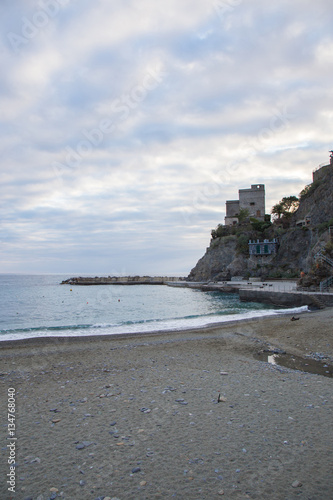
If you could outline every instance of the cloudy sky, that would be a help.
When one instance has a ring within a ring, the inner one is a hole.
[[[209,244],[211,229],[224,220],[226,200],[238,198],[238,190],[259,182],[266,185],[266,212],[285,195],[296,195],[311,181],[312,169],[326,161],[333,146],[333,9],[331,0],[282,0],[271,2],[260,0],[170,0],[164,3],[152,0],[0,0],[1,46],[0,110],[1,194],[0,272],[42,272],[114,274],[187,275]]]

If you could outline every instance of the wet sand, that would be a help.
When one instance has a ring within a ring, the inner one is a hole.
[[[291,354],[321,358],[323,363],[333,362],[333,309],[298,315],[299,320],[291,321],[291,315],[237,322],[201,330],[122,337],[95,337],[87,339],[57,339],[19,343],[0,343],[1,429],[1,474],[0,499],[46,500],[53,498],[92,500],[99,498],[126,500],[165,498],[194,499],[327,499],[332,498],[333,442],[333,379],[269,364],[258,360],[258,351],[279,349]],[[6,475],[9,471],[7,388],[15,388],[16,412],[15,473],[16,493],[9,493]]]

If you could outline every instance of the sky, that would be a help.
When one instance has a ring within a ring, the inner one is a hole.
[[[274,2],[255,0],[170,0],[164,3],[153,0],[0,0],[0,177],[1,181],[0,273],[50,273],[112,275],[150,275],[187,276],[209,245],[211,230],[224,221],[226,199],[238,199],[238,190],[259,183],[266,187],[266,212],[284,196],[297,195],[312,179],[312,172],[320,163],[328,163],[333,141],[333,9],[331,0],[281,0]]]

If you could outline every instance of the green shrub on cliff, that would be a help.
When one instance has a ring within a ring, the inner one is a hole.
[[[320,179],[306,186],[305,187],[300,193],[299,195],[300,201],[303,201],[314,192],[321,183]]]
[[[329,219],[331,220],[322,223],[316,226],[317,231],[318,229],[318,234],[320,235],[322,234],[329,229],[330,226],[333,226],[333,219]]]
[[[266,229],[270,228],[272,225],[272,223],[270,222],[264,221],[260,221],[252,218],[251,221],[251,225],[253,229],[253,230],[257,231],[261,233],[264,233]]]
[[[231,234],[230,227],[231,226],[225,226],[221,224],[219,224],[216,228],[211,231],[211,235],[213,240],[217,238],[223,237]]]
[[[242,234],[244,235],[239,235],[237,238],[236,248],[236,252],[239,254],[248,255],[249,253],[249,246],[248,244],[249,240],[248,235]]]

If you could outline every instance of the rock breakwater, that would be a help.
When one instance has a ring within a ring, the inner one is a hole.
[[[61,284],[78,285],[83,285],[87,286],[92,285],[163,285],[168,282],[184,280],[186,278],[175,277],[171,277],[163,276],[165,277],[137,276],[109,276],[107,277],[73,277],[68,279],[61,282]]]

